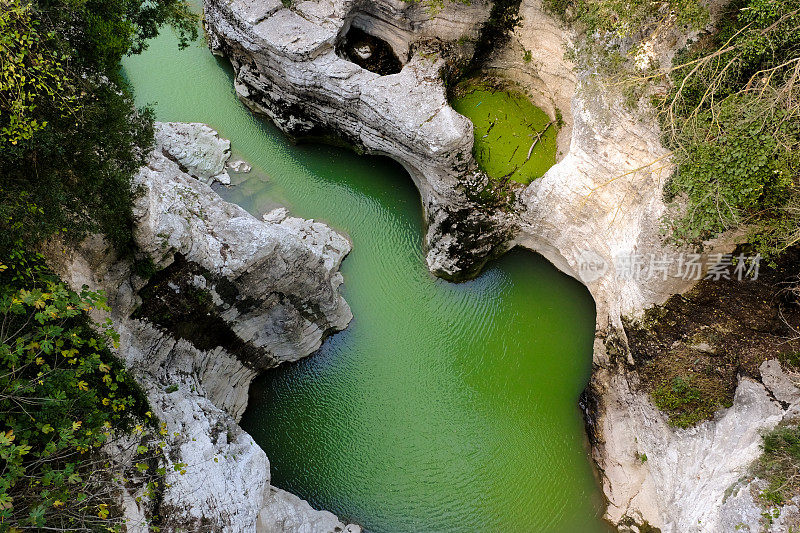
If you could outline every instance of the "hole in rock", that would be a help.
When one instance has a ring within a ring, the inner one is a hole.
[[[338,55],[366,69],[381,75],[395,74],[400,72],[402,65],[389,43],[358,28],[352,27],[340,41],[336,50]]]

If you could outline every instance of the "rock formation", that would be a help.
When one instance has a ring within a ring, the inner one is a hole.
[[[426,259],[431,270],[442,276],[454,278],[475,274],[491,254],[505,250],[513,223],[505,218],[503,211],[486,209],[476,198],[488,181],[479,171],[471,154],[473,142],[471,122],[450,108],[440,74],[445,62],[439,48],[425,45],[429,39],[444,40],[475,39],[490,10],[486,0],[475,0],[468,5],[448,3],[434,14],[423,4],[396,0],[373,1],[301,1],[286,9],[280,0],[256,3],[245,0],[222,1],[210,0],[205,5],[206,26],[212,51],[230,58],[236,72],[235,89],[240,98],[255,111],[269,116],[281,130],[293,137],[326,137],[368,153],[386,155],[404,164],[420,191],[428,225],[426,240],[429,251]],[[403,66],[398,74],[383,76],[336,55],[337,44],[353,26],[390,44]]]
[[[77,287],[84,285],[107,291],[115,327],[121,335],[119,353],[148,396],[154,415],[165,424],[167,468],[164,491],[158,504],[165,530],[235,532],[274,531],[333,532],[360,532],[359,526],[345,526],[331,513],[313,510],[307,502],[270,485],[269,463],[264,452],[237,424],[246,406],[250,382],[261,370],[306,356],[318,349],[326,334],[345,328],[353,316],[338,290],[343,280],[338,268],[351,247],[348,240],[325,225],[287,216],[272,222],[261,221],[239,207],[223,201],[204,181],[220,174],[229,156],[229,142],[218,138],[215,131],[202,124],[158,124],[156,148],[133,182],[140,194],[135,203],[135,235],[139,258],[148,257],[154,264],[156,273],[143,278],[129,259],[122,259],[98,237],[87,240],[76,250],[49,250],[50,262],[66,281]],[[133,499],[142,492],[126,495],[125,506],[131,531],[147,530],[140,520],[146,513],[147,497],[141,505]],[[181,299],[189,299],[199,328],[188,327],[180,318]],[[205,315],[195,311],[204,304]],[[205,329],[216,336],[208,340]]]
[[[591,380],[604,406],[603,415],[596,420],[599,443],[594,452],[603,469],[603,483],[608,502],[607,518],[613,523],[625,526],[646,523],[665,532],[696,532],[761,531],[763,506],[755,500],[753,489],[760,483],[748,476],[750,464],[761,454],[761,432],[774,428],[781,421],[796,420],[800,411],[800,391],[781,369],[780,363],[772,359],[761,367],[762,383],[743,377],[737,388],[732,407],[721,411],[711,420],[687,429],[676,429],[668,424],[667,416],[654,407],[648,395],[637,389],[637,375],[627,373],[612,373],[606,370],[597,371]],[[784,520],[793,516],[790,508],[780,513]],[[784,531],[777,522],[770,531]]]

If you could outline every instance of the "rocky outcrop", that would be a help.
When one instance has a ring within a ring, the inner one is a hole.
[[[256,8],[244,0],[206,0],[206,26],[212,51],[229,57],[236,71],[236,92],[251,108],[272,118],[281,129],[295,137],[333,136],[359,149],[392,157],[407,167],[422,196],[427,223],[428,267],[435,273],[449,278],[474,275],[487,257],[515,244],[540,252],[560,268],[587,284],[598,302],[600,331],[610,323],[620,327],[619,316],[638,311],[691,285],[673,274],[666,280],[621,275],[617,269],[619,257],[665,252],[658,221],[666,209],[661,198],[663,183],[671,171],[667,151],[661,146],[657,127],[636,117],[586,73],[577,72],[565,57],[570,45],[569,34],[542,10],[541,0],[525,0],[520,7],[522,23],[515,31],[511,42],[489,58],[486,71],[518,82],[544,110],[565,120],[559,138],[560,162],[528,187],[516,189],[516,203],[486,202],[487,178],[478,169],[471,152],[473,143],[471,122],[453,111],[447,101],[441,72],[445,59],[451,60],[458,42],[473,40],[487,19],[490,5],[474,1],[468,6],[446,2],[441,12],[402,0],[299,2],[288,8],[276,0]],[[354,23],[386,40],[401,53],[400,40],[406,48],[436,52],[411,54],[400,73],[380,76],[336,55],[336,44]],[[603,262],[603,275],[586,271],[587,261]],[[431,34],[439,39],[436,46],[429,44]]]
[[[338,270],[340,262],[351,249],[348,240],[323,224],[291,217],[272,223],[260,221],[240,207],[220,200],[212,190],[181,170],[168,156],[157,149],[165,144],[161,140],[156,151],[134,180],[134,186],[143,189],[135,208],[135,238],[139,249],[150,257],[160,269],[167,268],[177,255],[211,274],[198,282],[200,290],[206,290],[221,309],[219,315],[237,337],[265,358],[257,364],[263,368],[305,356],[318,349],[327,332],[344,329],[353,316],[338,291],[343,279]],[[161,131],[173,125],[162,125]],[[197,124],[198,129],[208,128]]]
[[[471,153],[473,143],[471,122],[450,108],[439,70],[446,64],[442,46],[430,44],[434,37],[437,43],[474,40],[489,14],[489,2],[477,0],[466,5],[446,2],[441,10],[434,10],[423,3],[395,0],[369,1],[346,0],[300,1],[287,8],[278,0],[256,3],[245,0],[208,0],[205,5],[205,21],[211,50],[230,58],[236,73],[235,86],[237,94],[250,108],[271,118],[277,126],[292,137],[325,137],[366,152],[389,156],[405,166],[420,191],[428,225],[426,238],[428,266],[436,274],[453,278],[475,275],[490,255],[504,250],[511,236],[513,223],[502,210],[489,209],[478,199],[488,183],[486,176],[479,172]],[[384,76],[365,69],[337,55],[337,44],[353,26],[388,42],[404,64],[400,73]]]
[[[120,335],[119,353],[146,393],[154,415],[164,424],[166,467],[165,487],[157,503],[164,530],[236,532],[279,531],[328,532],[361,530],[358,526],[345,526],[331,513],[314,510],[307,502],[271,486],[268,457],[236,423],[245,409],[250,382],[260,371],[286,361],[293,361],[314,352],[328,333],[345,328],[353,316],[338,290],[343,280],[337,268],[350,250],[349,240],[322,224],[286,216],[275,222],[261,221],[237,206],[225,202],[203,182],[223,168],[229,154],[229,142],[219,139],[214,131],[202,124],[160,124],[157,128],[157,144],[147,163],[133,182],[140,194],[134,208],[138,260],[122,259],[98,237],[87,240],[77,249],[50,249],[50,263],[72,286],[106,290],[113,311],[111,316]],[[155,308],[140,296],[146,294],[168,306],[183,297],[208,312],[191,315],[203,327],[204,314],[216,320],[212,338],[160,315],[147,313]],[[140,491],[125,498],[130,530],[147,530],[141,521],[150,503]],[[157,272],[141,275],[142,257],[150,257]],[[191,143],[202,142],[202,150]]]
[[[745,377],[739,383],[732,407],[719,412],[714,419],[688,429],[677,429],[669,425],[667,416],[654,407],[648,395],[640,390],[635,373],[610,373],[604,370],[593,375],[593,384],[602,395],[605,408],[596,432],[595,456],[602,461],[604,489],[609,502],[607,517],[612,523],[627,525],[646,523],[665,532],[724,532],[742,530],[740,523],[750,527],[744,531],[761,531],[763,507],[752,496],[751,486],[756,482],[749,475],[750,464],[761,455],[761,434],[784,420],[796,420],[800,407],[800,392],[774,359],[762,365],[762,383]],[[778,394],[792,389],[790,404],[778,400]]]
[[[187,173],[210,184],[215,181],[226,185],[230,184],[230,177],[225,170],[225,164],[230,157],[230,141],[219,138],[214,130],[206,125],[175,123],[168,124],[155,124],[157,148],[165,156],[174,161]]]

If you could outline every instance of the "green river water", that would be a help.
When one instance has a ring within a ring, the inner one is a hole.
[[[316,145],[292,145],[271,125],[252,116],[234,95],[230,68],[199,43],[179,52],[172,34],[154,40],[146,54],[125,60],[125,70],[140,104],[153,103],[158,120],[206,122],[232,141],[235,153],[255,166],[251,174],[234,176],[234,186],[218,192],[257,215],[279,204],[287,205],[294,215],[322,220],[351,237],[354,249],[341,268],[346,280],[343,292],[356,317],[347,330],[328,339],[318,354],[267,373],[252,385],[250,406],[241,423],[270,457],[273,483],[374,532],[590,532],[608,531],[601,521],[601,500],[588,455],[577,399],[589,376],[594,322],[594,305],[586,289],[531,252],[516,251],[493,263],[476,280],[455,285],[432,277],[426,270],[422,246],[423,226],[419,195],[402,167],[386,159],[357,156],[341,149]]]

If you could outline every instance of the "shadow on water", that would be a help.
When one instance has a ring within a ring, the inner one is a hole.
[[[253,117],[233,95],[231,67],[197,44],[180,53],[171,35],[158,37],[144,55],[126,60],[125,68],[140,104],[154,102],[157,119],[206,122],[232,141],[236,155],[253,164],[253,173],[234,176],[234,187],[218,189],[221,195],[258,215],[278,205],[287,205],[294,215],[322,220],[349,235],[355,247],[341,267],[345,280],[343,293],[356,316],[347,330],[329,338],[316,355],[265,374],[252,384],[250,405],[241,423],[270,457],[273,483],[376,532],[429,531],[591,532],[608,530],[601,521],[602,503],[587,454],[578,398],[590,375],[595,307],[586,289],[535,254],[517,249],[490,264],[477,279],[456,285],[432,277],[426,268],[422,249],[423,227],[419,194],[403,167],[384,158],[359,156],[327,145],[291,145],[272,125]]]

